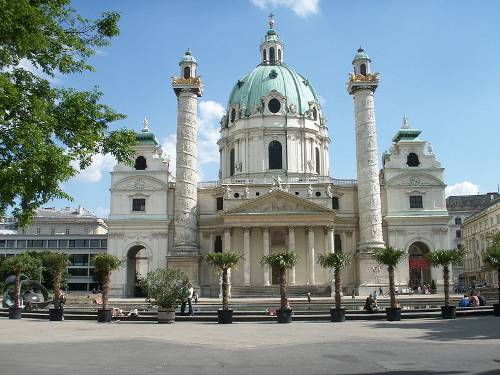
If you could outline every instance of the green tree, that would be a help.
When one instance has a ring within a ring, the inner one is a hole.
[[[490,246],[487,247],[486,253],[484,257],[485,264],[492,270],[496,270],[498,279],[498,302],[500,305],[500,231],[496,231],[488,235],[488,238],[490,242]]]
[[[41,268],[41,261],[37,259],[26,253],[22,253],[11,257],[4,261],[2,265],[6,270],[8,272],[15,275],[15,288],[14,292],[15,300],[15,307],[17,310],[20,306],[20,278],[21,274],[33,272],[40,268]]]
[[[287,284],[286,275],[286,270],[293,268],[297,264],[298,258],[297,254],[295,252],[287,250],[278,250],[267,256],[264,256],[261,260],[261,265],[266,265],[270,267],[277,267],[279,270],[280,296],[280,304],[282,310],[290,308],[286,296],[286,288]]]
[[[335,297],[335,305],[336,309],[341,309],[341,271],[349,265],[351,261],[351,257],[347,254],[336,252],[337,253],[320,254],[318,258],[319,264],[324,268],[333,269],[334,273]]]
[[[395,295],[394,272],[395,267],[405,258],[406,252],[403,250],[394,249],[393,247],[386,245],[384,248],[378,249],[377,248],[372,257],[380,264],[386,265],[388,269],[389,283],[390,303],[392,309],[397,307]]]
[[[186,299],[186,293],[189,281],[186,275],[180,269],[162,268],[149,272],[146,277],[140,280],[140,284],[146,294],[148,302],[161,308],[169,309],[172,308],[174,309]]]
[[[108,254],[104,253],[102,254],[98,254],[92,258],[91,263],[95,270],[96,271],[102,273],[103,278],[102,295],[102,309],[105,310],[107,309],[110,281],[110,276],[111,272],[123,267],[124,261],[115,256]]]
[[[128,162],[133,154],[131,147],[136,141],[134,132],[126,130],[110,130],[107,124],[125,117],[100,102],[102,94],[97,87],[90,91],[79,91],[69,88],[53,87],[49,79],[55,75],[75,74],[94,70],[87,60],[101,47],[109,44],[111,38],[119,34],[118,22],[119,14],[115,12],[104,13],[99,19],[92,20],[79,15],[70,5],[70,0],[0,0],[0,98],[0,216],[10,209],[22,228],[30,223],[37,208],[54,198],[72,199],[61,188],[62,183],[78,173],[78,168],[82,169],[90,165],[94,155],[98,153],[111,154],[120,161]]]
[[[53,279],[54,301],[54,309],[61,309],[61,281],[63,272],[66,270],[69,260],[69,256],[66,254],[58,252],[46,252],[43,259],[47,268],[52,271],[53,275]]]
[[[223,310],[228,310],[229,308],[228,288],[229,284],[228,275],[228,269],[237,269],[239,261],[243,258],[243,254],[233,251],[227,251],[229,252],[217,253],[208,253],[205,257],[207,263],[213,266],[217,272],[222,273],[222,306]]]
[[[449,267],[451,263],[458,262],[462,261],[466,255],[466,251],[463,249],[437,249],[431,251],[424,256],[433,266],[438,267],[442,267],[443,271],[444,290],[445,302],[445,306],[449,306],[450,303],[449,298]]]

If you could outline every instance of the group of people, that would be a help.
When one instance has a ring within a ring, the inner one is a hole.
[[[486,299],[479,293],[481,292],[471,291],[468,296],[466,293],[459,302],[459,307],[474,307],[485,306],[486,304]]]
[[[426,295],[431,294],[431,286],[427,284],[422,284],[424,285],[415,285],[413,288],[414,293],[420,294],[424,294]]]

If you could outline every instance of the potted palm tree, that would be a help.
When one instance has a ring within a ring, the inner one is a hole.
[[[484,260],[486,265],[491,269],[497,271],[498,283],[498,303],[493,305],[494,307],[494,315],[500,318],[500,230],[490,234],[488,237],[492,244],[487,248],[486,254]]]
[[[286,297],[286,288],[287,284],[286,275],[286,270],[292,268],[296,265],[298,258],[295,252],[287,250],[278,250],[269,255],[262,258],[261,263],[262,265],[266,265],[270,267],[277,267],[279,271],[280,299],[280,309],[277,310],[277,315],[278,323],[290,323],[292,320],[292,310],[289,305],[288,300]]]
[[[15,276],[14,305],[9,310],[9,319],[21,319],[22,315],[23,307],[21,307],[21,298],[20,294],[21,276],[22,273],[33,273],[38,271],[41,267],[41,263],[39,259],[37,259],[26,253],[21,253],[7,259],[3,264],[4,269]]]
[[[49,309],[49,321],[62,321],[63,319],[62,294],[61,291],[61,281],[62,275],[66,268],[68,264],[69,256],[63,253],[57,252],[46,252],[43,257],[44,262],[53,275],[54,303],[54,308]]]
[[[463,260],[466,254],[465,249],[459,249],[455,250],[451,249],[437,249],[426,254],[425,257],[434,267],[442,267],[443,271],[444,291],[444,299],[445,305],[441,307],[441,315],[443,319],[455,319],[456,315],[456,306],[450,305],[449,296],[449,267],[451,263],[461,261]]]
[[[184,301],[187,297],[186,293],[188,288],[189,281],[185,274],[180,269],[166,268],[162,268],[148,273],[145,278],[141,279],[139,283],[146,296],[146,300],[153,305],[158,306],[158,323],[173,323],[175,320],[175,308]]]
[[[228,294],[229,289],[228,270],[231,269],[237,269],[239,261],[243,258],[243,254],[238,252],[230,251],[229,252],[219,253],[208,253],[205,258],[208,264],[212,265],[217,272],[222,274],[222,309],[218,309],[218,323],[223,324],[228,324],[232,323],[233,314],[233,310],[229,308],[229,298]]]
[[[110,283],[110,278],[111,272],[115,271],[123,266],[123,261],[117,257],[110,254],[96,254],[91,260],[91,264],[94,268],[96,272],[101,273],[103,282],[102,289],[102,308],[98,310],[97,322],[111,322],[112,318],[112,310],[108,308],[109,289]]]
[[[378,249],[377,248],[372,257],[380,264],[386,265],[388,269],[390,302],[390,307],[386,309],[386,317],[388,321],[401,321],[401,308],[397,305],[395,295],[394,272],[395,267],[399,264],[406,255],[404,250],[393,249],[395,248],[386,245],[384,248]]]
[[[324,268],[333,269],[334,273],[335,299],[335,308],[330,308],[331,322],[341,322],[345,321],[345,310],[341,306],[341,271],[347,267],[351,260],[350,255],[339,252],[335,252],[337,253],[320,254],[318,258],[319,264]]]

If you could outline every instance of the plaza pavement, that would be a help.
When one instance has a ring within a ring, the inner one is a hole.
[[[0,319],[0,375],[49,374],[230,374],[472,374],[492,375],[500,373],[500,317],[476,317],[453,320],[412,320],[397,322],[375,321],[349,321],[342,323],[295,323],[284,325],[273,323],[241,323],[230,325],[211,323],[178,322],[171,325],[160,325],[153,323],[131,323],[119,322],[108,324],[80,321],[51,322],[25,319],[20,321]]]

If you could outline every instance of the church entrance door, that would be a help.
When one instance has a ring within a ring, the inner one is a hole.
[[[411,287],[415,290],[420,286],[423,291],[423,284],[431,285],[431,263],[423,257],[430,251],[427,245],[421,242],[414,242],[409,248],[409,282]]]
[[[141,278],[145,277],[149,270],[149,257],[146,248],[139,245],[137,245],[130,248],[127,254],[127,297],[144,297],[144,294],[138,283]]]

